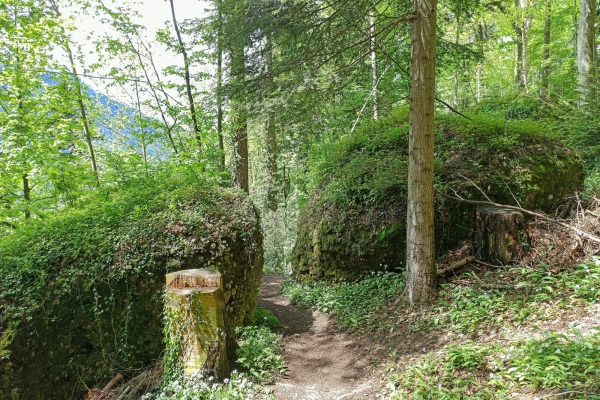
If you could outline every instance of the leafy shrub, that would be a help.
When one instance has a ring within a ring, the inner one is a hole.
[[[280,321],[273,315],[271,311],[259,306],[255,307],[255,317],[251,325],[256,326],[263,326],[268,328],[274,330],[280,327],[281,325]]]
[[[282,358],[281,335],[275,333],[265,326],[247,326],[238,330],[238,334],[240,347],[236,352],[238,358],[237,362],[249,372],[250,376],[258,382],[263,382],[272,383],[277,375],[285,371],[285,364]]]

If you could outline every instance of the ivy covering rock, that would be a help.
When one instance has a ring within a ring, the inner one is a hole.
[[[405,261],[407,173],[408,169],[408,110],[402,107],[387,117],[368,124],[329,149],[327,160],[320,163],[314,174],[320,177],[299,217],[298,238],[293,252],[292,265],[295,278],[299,280],[351,281],[371,272],[397,268],[402,269]],[[436,117],[436,148],[435,159],[436,189],[473,200],[491,200],[497,203],[519,205],[524,208],[554,213],[567,196],[583,189],[584,174],[581,158],[536,122],[506,121],[479,114],[468,119],[456,115]],[[456,202],[437,196],[436,201],[436,253],[441,254],[472,235],[474,206]]]
[[[17,233],[0,240],[0,398],[27,399],[69,398],[73,395],[108,381],[118,372],[132,371],[156,362],[164,348],[163,317],[163,292],[166,272],[190,268],[219,269],[226,292],[228,317],[234,328],[253,321],[257,294],[263,267],[262,235],[257,214],[248,197],[240,190],[215,188],[201,182],[180,181],[170,176],[169,182],[93,195],[88,206],[67,210],[43,221],[32,220]]]

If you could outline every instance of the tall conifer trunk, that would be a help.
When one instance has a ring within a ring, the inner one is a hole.
[[[595,24],[596,4],[596,0],[581,0],[580,16],[578,36],[577,69],[578,67],[578,87],[580,94],[580,98],[579,105],[580,107],[589,102],[595,96]]]
[[[241,38],[233,44],[231,54],[231,73],[234,84],[231,105],[231,109],[233,120],[234,137],[233,138],[233,150],[232,161],[234,169],[234,174],[233,179],[234,185],[249,193],[249,175],[248,171],[249,167],[248,158],[248,135],[247,112],[243,94],[245,90],[243,85],[245,74],[245,63],[244,46]]]
[[[217,37],[217,70],[216,74],[217,82],[216,94],[217,102],[217,131],[219,142],[219,149],[221,152],[219,161],[221,169],[225,171],[225,153],[224,148],[223,125],[223,87],[222,83],[223,69],[223,21],[222,4],[221,0],[217,0],[217,16],[218,20]]]
[[[407,282],[404,295],[410,304],[427,303],[433,302],[437,297],[437,276],[434,261],[434,198],[433,194],[434,124],[435,75],[436,17],[437,0],[412,0],[416,17],[412,26],[412,36],[410,104],[410,113],[408,191],[407,226]]]
[[[276,211],[278,207],[277,198],[277,144],[275,120],[275,114],[270,103],[267,107],[266,136],[267,142],[267,154],[268,192],[268,206],[271,211]],[[269,99],[273,90],[273,84],[272,63],[273,53],[271,35],[267,33],[266,74],[265,96]]]

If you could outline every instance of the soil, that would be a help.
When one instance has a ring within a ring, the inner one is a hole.
[[[376,366],[371,363],[372,350],[368,341],[338,328],[334,320],[316,311],[307,310],[291,304],[289,300],[279,295],[279,289],[283,276],[278,274],[265,274],[263,278],[262,285],[257,299],[258,305],[272,312],[285,327],[283,345],[285,350],[284,355],[287,365],[287,372],[275,382],[273,395],[278,400],[293,400],[375,399],[374,390]]]
[[[390,367],[398,362],[410,362],[427,353],[433,354],[449,345],[457,345],[471,339],[479,344],[494,341],[508,341],[520,338],[527,339],[542,335],[544,330],[567,334],[571,328],[575,328],[585,335],[591,334],[600,319],[600,303],[560,311],[554,320],[536,321],[536,326],[530,325],[503,328],[467,335],[433,331],[426,334],[419,332],[409,332],[407,324],[397,324],[389,331],[376,333],[363,331],[349,332],[338,327],[334,318],[292,304],[278,293],[283,276],[278,274],[265,274],[257,300],[259,305],[271,311],[285,327],[283,344],[285,360],[288,368],[286,374],[277,379],[273,388],[273,395],[278,400],[306,400],[361,399],[384,399],[389,398],[385,385],[387,375],[396,371],[384,367]],[[530,393],[526,388],[512,394],[514,399],[533,400],[544,394],[550,395],[552,391]],[[415,318],[420,315],[420,310],[414,309]]]

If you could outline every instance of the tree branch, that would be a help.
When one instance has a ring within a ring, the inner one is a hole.
[[[581,236],[583,236],[596,243],[600,243],[600,238],[593,235],[576,227],[554,219],[550,218],[543,214],[524,209],[520,207],[485,201],[481,201],[469,200],[449,195],[434,189],[436,193],[446,198],[468,204],[492,206],[497,207],[515,210],[537,217],[548,222],[550,222],[570,230]]]

